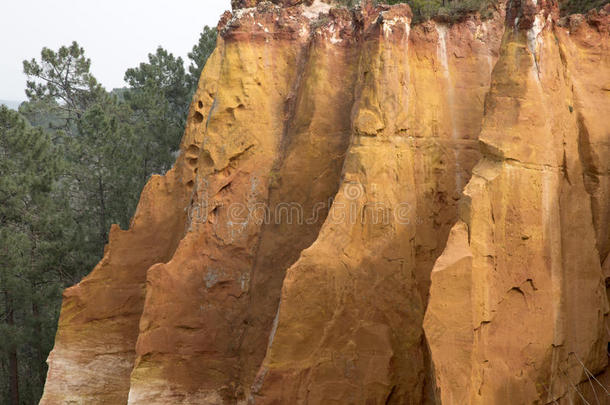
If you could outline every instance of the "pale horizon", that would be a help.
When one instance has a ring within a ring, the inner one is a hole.
[[[26,77],[23,73],[22,60],[38,59],[44,46],[55,50],[74,41],[84,48],[86,56],[92,60],[91,71],[107,90],[127,86],[122,77],[127,69],[147,60],[147,55],[161,46],[176,56],[182,57],[188,66],[187,55],[196,43],[204,26],[215,26],[223,12],[230,9],[230,0],[185,1],[179,0],[171,2],[156,0],[145,1],[139,0],[125,1],[111,0],[101,1],[59,0],[52,2],[37,0],[25,2],[8,0],[0,8],[0,53],[2,57],[0,64],[0,100],[25,101]]]

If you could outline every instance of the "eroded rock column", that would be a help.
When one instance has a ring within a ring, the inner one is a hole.
[[[49,370],[41,404],[79,403],[115,404],[126,403],[129,390],[129,377],[135,361],[135,345],[138,334],[138,326],[144,303],[146,272],[152,265],[170,260],[180,240],[184,236],[187,219],[185,208],[189,202],[196,171],[192,163],[195,151],[201,142],[201,127],[216,91],[216,79],[221,56],[218,49],[210,58],[198,87],[196,97],[202,104],[192,104],[185,133],[180,149],[180,154],[173,169],[163,176],[153,176],[144,189],[129,230],[125,231],[114,226],[111,230],[103,259],[83,281],[65,291],[54,349],[48,358]]]
[[[589,160],[579,142],[579,115],[572,80],[560,38],[566,38],[554,24],[555,12],[550,3],[527,4],[509,11],[500,57],[493,74],[481,136],[483,159],[475,168],[461,205],[460,221],[454,228],[446,249],[433,270],[431,297],[424,324],[433,359],[437,384],[443,404],[491,404],[575,401],[582,395],[580,383],[588,380],[587,372],[596,374],[605,368],[607,361],[604,316],[607,306],[591,203],[586,188],[586,167]]]

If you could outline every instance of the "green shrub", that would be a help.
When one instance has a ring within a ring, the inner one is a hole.
[[[560,0],[560,8],[562,16],[567,15],[579,13],[580,14],[586,14],[590,10],[594,9],[598,9],[602,7],[609,2],[607,0]]]
[[[393,5],[393,4],[406,3],[410,6],[413,12],[413,22],[418,23],[432,18],[436,18],[446,22],[454,22],[465,18],[468,14],[479,11],[484,18],[489,18],[491,15],[491,11],[495,0],[399,0],[377,0],[378,3]],[[361,0],[336,0],[337,3],[345,6],[351,8],[361,3]]]
[[[463,19],[468,15],[475,12],[479,12],[483,18],[489,18],[493,9],[494,0],[397,0],[388,0],[382,2],[389,4],[408,3],[413,12],[413,20],[415,23],[424,21],[433,18],[452,23]]]
[[[442,21],[450,23],[456,22],[465,18],[472,13],[479,12],[483,19],[491,18],[497,0],[376,0],[380,3],[392,5],[394,4],[405,3],[409,4],[413,12],[413,22],[416,23],[428,20],[433,18]],[[560,0],[561,15],[567,15],[577,13],[584,14],[592,9],[599,9],[609,2],[607,0]],[[360,4],[361,0],[337,0],[337,3],[344,5],[350,8]]]

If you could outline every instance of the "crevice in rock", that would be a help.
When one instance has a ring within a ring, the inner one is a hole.
[[[313,220],[308,218],[316,203],[327,203],[337,193],[341,169],[349,142],[349,112],[354,100],[347,100],[349,105],[344,111],[333,111],[338,120],[344,121],[342,130],[338,133],[330,131],[316,122],[316,111],[310,109],[310,105],[316,102],[317,92],[312,90],[324,85],[315,80],[316,65],[322,65],[324,70],[329,68],[318,58],[329,57],[327,51],[317,44],[315,37],[312,33],[298,58],[293,88],[286,99],[282,137],[278,143],[277,157],[270,173],[267,206],[270,212],[269,222],[263,224],[256,246],[255,261],[250,271],[250,283],[248,301],[247,327],[239,343],[241,369],[237,380],[244,390],[249,391],[263,360],[273,332],[274,321],[277,317],[281,289],[286,271],[299,257],[302,251],[315,241],[328,212],[327,206],[315,214],[322,214]],[[293,210],[298,210],[298,222],[292,222]],[[286,217],[280,208],[283,204],[289,212]],[[312,52],[324,53],[313,58]],[[337,104],[344,104],[346,100],[337,100]],[[345,91],[354,87],[352,82]],[[316,171],[319,166],[321,173]]]

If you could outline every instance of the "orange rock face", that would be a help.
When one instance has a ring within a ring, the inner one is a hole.
[[[563,28],[553,24],[552,11],[541,5],[527,26],[516,23],[505,31],[500,56],[493,73],[480,140],[483,157],[474,170],[461,202],[460,219],[432,273],[431,297],[424,324],[434,363],[437,384],[443,404],[572,403],[589,398],[587,403],[595,403],[595,395],[608,402],[607,389],[592,378],[607,368],[608,331],[603,318],[608,315],[608,299],[601,264],[606,255],[609,203],[606,192],[610,121],[599,118],[603,111],[608,111],[610,98],[606,88],[610,72],[608,17],[602,27],[581,20],[575,27]],[[582,388],[590,380],[595,392]]]
[[[364,6],[353,11],[332,7],[326,2],[234,2],[235,12],[222,17],[218,47],[207,63],[192,104],[179,158],[173,170],[148,182],[129,231],[114,229],[103,260],[81,284],[66,290],[55,347],[51,354],[43,403],[163,404],[176,403],[225,404],[528,404],[604,398],[607,381],[608,303],[606,284],[610,279],[610,164],[610,91],[609,20],[605,11],[558,21],[552,5],[539,2],[504,5],[487,21],[473,16],[452,25],[432,22],[412,26],[409,6]]]

